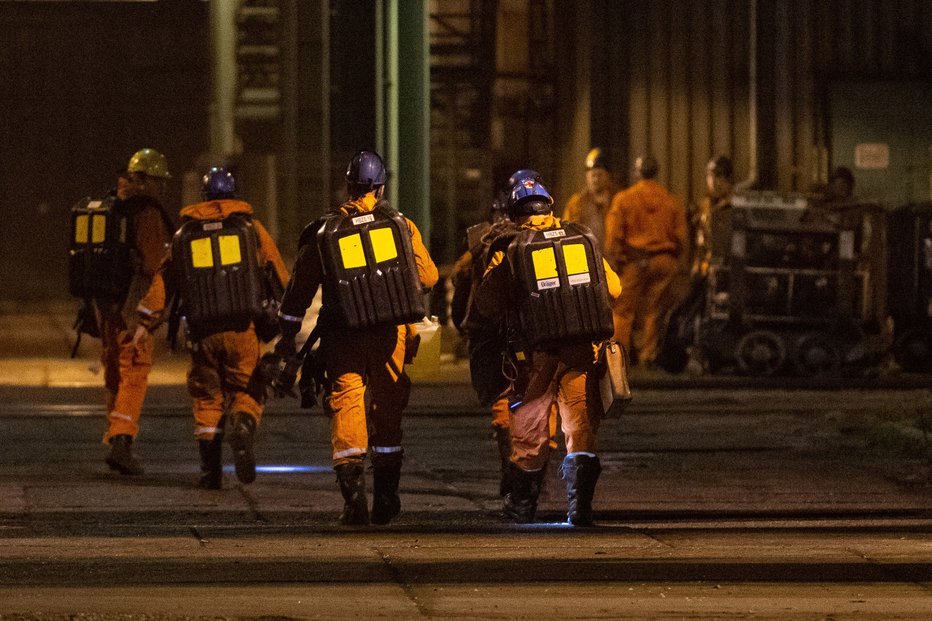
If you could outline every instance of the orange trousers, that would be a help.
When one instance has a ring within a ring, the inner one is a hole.
[[[613,339],[621,344],[629,351],[631,350],[633,330],[636,319],[640,316],[642,323],[642,341],[638,357],[639,361],[653,361],[656,356],[660,325],[660,301],[663,294],[679,270],[679,262],[672,254],[662,253],[643,260],[627,262],[621,269],[621,277],[622,291],[614,306],[613,315],[615,332]]]
[[[139,430],[138,424],[148,385],[148,376],[153,364],[153,337],[148,334],[142,338],[134,345],[133,340],[134,332],[128,329],[118,310],[100,312],[98,319],[101,333],[102,351],[101,361],[103,366],[107,405],[107,415],[108,427],[103,437],[103,442],[108,443],[111,437],[117,435],[128,435],[135,438]]]
[[[508,397],[502,397],[492,404],[491,408],[493,428],[509,429],[511,424],[511,413],[509,407],[509,401]],[[552,449],[557,448],[556,436],[557,430],[557,416],[556,407],[552,407],[549,416],[549,423],[550,439],[549,444]]]
[[[510,418],[509,401],[507,397],[501,397],[491,405],[492,423],[493,427],[508,429],[510,426]]]
[[[227,331],[211,335],[197,341],[196,347],[191,353],[191,367],[188,374],[187,383],[189,393],[192,398],[196,437],[200,440],[210,440],[218,433],[222,433],[221,422],[225,412],[235,413],[242,412],[253,416],[258,424],[261,419],[263,408],[261,395],[251,395],[247,389],[250,378],[258,362],[260,355],[259,341],[252,326],[248,330],[240,332]]]
[[[383,454],[402,453],[402,413],[408,402],[411,384],[403,369],[405,354],[406,328],[402,325],[360,330],[324,333],[320,343],[329,384],[324,400],[324,407],[331,417],[331,441],[333,462],[335,466],[363,459],[370,447],[373,452]],[[370,406],[367,413],[365,401],[367,388],[370,396]]]
[[[551,413],[556,412],[565,437],[567,453],[595,453],[599,417],[587,401],[586,388],[586,376],[592,365],[592,349],[581,348],[571,355],[559,355],[543,352],[534,352],[521,403],[511,409],[511,436],[512,448],[511,461],[524,471],[538,471],[546,466],[551,449]]]

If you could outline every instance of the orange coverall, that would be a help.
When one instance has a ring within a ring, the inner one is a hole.
[[[585,188],[573,194],[567,203],[562,216],[562,220],[574,222],[589,227],[604,249],[605,241],[605,217],[611,205],[600,205],[596,200],[594,195]],[[609,198],[616,193],[616,186],[612,183],[609,190]]]
[[[468,287],[472,290],[478,287],[486,267],[477,255],[484,255],[489,247],[485,246],[478,249],[467,250],[456,262],[450,276],[456,287]],[[491,423],[494,430],[501,429],[508,430],[510,426],[510,412],[507,396],[502,396],[490,405],[492,419]],[[554,409],[550,417],[551,447],[556,449],[557,445],[554,439],[557,428],[556,413]],[[468,297],[471,302],[475,291],[471,291]]]
[[[526,386],[521,404],[511,409],[512,462],[523,470],[530,472],[538,471],[546,466],[551,448],[550,415],[552,409],[556,409],[565,438],[567,453],[596,453],[596,435],[599,422],[595,404],[589,404],[586,395],[586,378],[595,361],[596,347],[587,343],[562,347],[554,351],[532,351],[530,364],[521,372],[526,375],[520,382]],[[503,251],[497,251],[491,259],[478,294],[478,303],[483,315],[491,317],[502,316],[509,304],[510,292],[520,285],[514,283]],[[520,225],[520,228],[543,230],[562,227],[559,219],[551,215],[534,215]],[[619,296],[622,286],[618,277],[603,258],[603,263],[609,295],[613,300]]]
[[[679,257],[688,244],[685,210],[678,198],[653,179],[643,179],[613,197],[611,209],[606,217],[606,252],[609,258],[620,270],[622,292],[614,306],[615,340],[630,350],[635,320],[640,316],[642,320],[643,342],[638,356],[641,361],[652,361],[656,355],[659,326],[659,301],[679,269]]]
[[[247,385],[260,357],[260,345],[253,326],[244,331],[225,331],[209,335],[199,340],[191,354],[191,365],[187,380],[188,391],[192,398],[196,437],[200,440],[211,440],[220,430],[219,426],[227,401],[231,412],[243,412],[252,415],[259,424],[263,409],[260,397],[247,392]],[[154,277],[150,289],[137,307],[140,323],[148,327],[155,326],[163,318],[166,302],[165,272],[171,270],[171,257],[169,253]],[[181,211],[182,219],[209,220],[223,219],[235,213],[252,214],[252,206],[240,200],[225,199],[208,201],[191,205]],[[265,228],[256,218],[252,222],[258,238],[258,261],[261,267],[271,262],[283,284],[287,284],[289,275],[276,245]]]
[[[280,316],[284,321],[299,325],[318,288],[324,286],[323,304],[319,320],[325,328],[321,333],[320,347],[330,385],[323,404],[331,417],[331,441],[334,466],[363,460],[370,446],[374,452],[386,454],[402,452],[401,418],[410,393],[410,381],[403,370],[405,355],[407,327],[403,325],[351,330],[326,328],[326,323],[334,312],[328,303],[329,296],[317,246],[313,238],[299,248],[292,279],[283,298]],[[431,288],[439,278],[438,270],[430,256],[414,223],[407,219],[420,283]],[[371,212],[378,200],[370,193],[342,205],[339,209],[345,214]],[[371,392],[371,408],[367,417],[365,397],[367,387]],[[283,323],[283,338],[289,336]],[[371,423],[372,437],[367,431]]]
[[[127,199],[125,205],[132,215],[131,224],[137,259],[136,268],[126,300],[96,300],[95,304],[102,346],[102,360],[107,403],[107,416],[108,426],[102,441],[107,444],[112,436],[125,435],[135,438],[139,429],[138,424],[147,388],[147,379],[153,363],[153,340],[148,337],[132,343],[136,325],[135,309],[139,300],[148,288],[163,258],[171,236],[162,207],[154,198],[138,195]]]

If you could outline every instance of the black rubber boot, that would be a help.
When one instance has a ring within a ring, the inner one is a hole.
[[[109,442],[111,446],[110,452],[105,461],[111,469],[119,471],[122,475],[139,475],[144,473],[143,469],[133,456],[131,451],[131,447],[133,440],[131,436],[127,435],[117,435],[110,438]]]
[[[367,525],[369,521],[365,484],[364,467],[362,462],[351,462],[353,463],[342,464],[335,467],[338,482],[345,502],[343,511],[340,517],[340,522],[345,525]]]
[[[373,477],[373,499],[371,517],[371,523],[382,525],[387,524],[399,514],[401,505],[397,491],[399,483],[403,456],[399,453],[391,453],[389,454],[376,454],[372,457]]]
[[[562,477],[566,481],[568,506],[568,521],[575,526],[593,526],[592,502],[597,481],[602,469],[598,457],[580,454],[566,456],[562,465]]]
[[[202,474],[199,480],[200,487],[207,489],[222,489],[223,472],[222,469],[222,435],[217,433],[212,440],[198,440],[201,463],[200,467]]]
[[[530,523],[534,521],[542,480],[546,473],[546,468],[535,472],[528,472],[521,469],[512,462],[509,462],[507,473],[509,491],[503,500],[503,517],[517,523]]]
[[[510,462],[511,448],[511,443],[510,432],[508,428],[497,426],[493,426],[493,436],[497,443],[500,458],[501,468],[501,473],[499,491],[500,496],[504,498],[510,490],[509,487],[508,467]]]
[[[238,479],[243,483],[252,483],[256,477],[256,466],[254,454],[254,440],[257,423],[255,418],[249,414],[238,411],[231,416],[229,432],[230,442],[234,455],[235,472]]]

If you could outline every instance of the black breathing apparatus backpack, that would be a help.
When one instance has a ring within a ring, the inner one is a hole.
[[[324,273],[325,304],[333,304],[337,320],[341,326],[354,329],[419,322],[426,314],[424,296],[417,269],[410,231],[404,216],[388,206],[387,202],[381,200],[371,212],[346,214],[341,212],[329,214],[322,219],[315,235]]]
[[[551,347],[574,342],[600,341],[611,337],[614,330],[610,299],[602,257],[598,242],[587,227],[566,221],[562,227],[545,230],[522,230],[511,240],[506,252],[516,288],[515,292],[517,316],[521,331],[530,347]]]
[[[131,210],[114,195],[110,194],[102,199],[84,198],[71,208],[71,231],[68,266],[69,290],[72,296],[87,300],[92,299],[120,300],[126,296],[135,270],[134,248]]]
[[[181,310],[195,339],[219,332],[246,330],[251,322],[262,316],[267,302],[262,269],[259,264],[258,251],[258,238],[251,218],[245,214],[233,214],[223,219],[209,220],[192,219],[183,223],[172,239],[172,266],[171,283],[181,298]]]

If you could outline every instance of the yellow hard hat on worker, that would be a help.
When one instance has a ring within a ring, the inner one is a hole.
[[[164,179],[172,178],[169,172],[167,160],[163,154],[151,148],[143,148],[132,155],[128,163],[126,171],[130,173],[140,172],[148,176]]]

